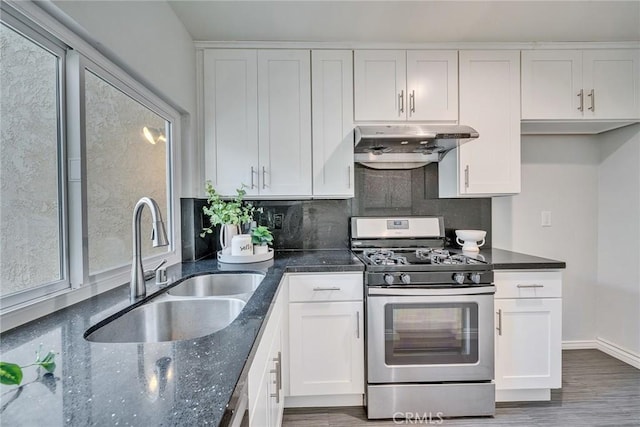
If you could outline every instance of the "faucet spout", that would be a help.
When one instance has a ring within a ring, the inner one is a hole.
[[[141,245],[141,216],[144,205],[148,206],[151,212],[153,225],[152,237],[152,243],[153,247],[166,246],[169,244],[159,207],[153,198],[143,197],[136,204],[134,208],[132,225],[133,233],[133,257],[130,286],[130,297],[132,302],[141,297],[146,296],[146,289],[144,277],[144,272],[142,264]]]

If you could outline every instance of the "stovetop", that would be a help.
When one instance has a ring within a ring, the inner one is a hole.
[[[365,281],[368,286],[419,286],[476,286],[493,283],[493,275],[491,266],[483,260],[439,248],[422,248],[413,250],[369,249],[355,253],[365,264]]]
[[[365,263],[365,281],[368,286],[390,286],[455,285],[470,286],[492,283],[493,278],[492,267],[482,259],[481,255],[470,256],[445,249],[444,221],[442,217],[352,217],[350,230],[351,238],[351,249]]]
[[[371,249],[365,249],[362,253],[361,258],[367,265],[384,266],[409,266],[422,265],[441,266],[464,265],[479,265],[486,264],[484,261],[466,256],[462,254],[453,253],[448,250],[440,248],[419,248],[414,250]]]

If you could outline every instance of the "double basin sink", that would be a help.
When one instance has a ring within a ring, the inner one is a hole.
[[[87,341],[106,343],[140,343],[163,342],[193,339],[208,335],[225,328],[235,320],[263,279],[265,274],[257,273],[217,273],[191,277],[170,288],[164,293],[141,306],[125,312],[103,325],[90,327],[85,334]]]

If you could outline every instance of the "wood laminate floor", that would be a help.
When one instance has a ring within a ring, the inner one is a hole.
[[[495,417],[444,419],[440,426],[556,426],[560,427],[587,426],[640,426],[640,370],[633,367],[597,350],[564,350],[563,355],[563,389],[552,391],[552,400],[548,402],[516,403],[498,403]],[[348,407],[346,408],[298,408],[285,410],[283,427],[346,427],[416,425],[417,421],[411,423],[399,420],[368,421],[363,407]],[[433,418],[431,425],[436,425],[437,418]],[[428,421],[421,425],[429,425]]]

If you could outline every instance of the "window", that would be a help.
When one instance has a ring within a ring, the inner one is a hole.
[[[178,113],[139,83],[79,39],[60,40],[3,2],[0,32],[0,85],[1,129],[0,155],[0,298],[2,311],[66,289],[95,286],[104,291],[129,281],[132,256],[132,218],[134,205],[143,195],[153,198],[160,206],[171,246],[154,248],[151,244],[151,219],[147,209],[143,210],[142,251],[146,268],[166,257],[170,264],[180,260],[177,248],[175,177],[173,173],[174,139],[179,130]],[[74,42],[82,45],[82,54],[72,48]],[[87,297],[95,291],[86,291]]]
[[[166,218],[168,204],[167,177],[167,138],[169,122],[116,88],[92,72],[85,69],[85,124],[86,136],[89,266],[90,275],[96,273],[130,264],[132,251],[132,235],[131,224],[133,208],[140,197],[149,196],[155,200]],[[142,213],[142,236],[151,236],[151,216],[145,208]],[[149,244],[143,246],[143,255],[167,253],[167,247],[152,248]],[[152,141],[147,140],[143,132],[144,127],[157,135]]]
[[[0,68],[0,109],[2,116],[0,123],[0,232],[2,243],[0,250],[0,292],[3,297],[20,294],[27,298],[40,296],[69,286],[65,279],[64,256],[63,204],[60,161],[61,151],[61,82],[60,73],[65,51],[14,20],[0,23],[0,56],[2,64]]]

